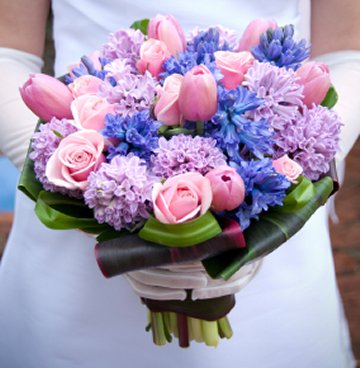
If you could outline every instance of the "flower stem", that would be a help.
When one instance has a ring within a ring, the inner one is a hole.
[[[217,321],[211,321],[201,320],[201,326],[203,339],[206,345],[215,347],[218,345],[219,341],[219,337]]]
[[[196,124],[196,131],[197,135],[202,136],[203,136],[204,132],[204,122],[200,121],[197,121]]]
[[[220,334],[227,338],[228,339],[230,339],[232,337],[233,333],[232,329],[227,317],[225,316],[217,321]]]
[[[179,337],[178,335],[179,342],[179,346],[182,347],[188,347],[189,345],[189,340],[187,322],[187,316],[179,313],[177,315],[178,331]]]
[[[188,318],[189,323],[190,321],[192,334],[193,339],[197,342],[203,342],[203,338],[202,334],[201,323],[200,319],[189,317]]]
[[[164,323],[162,313],[158,312],[151,312],[151,317],[152,331],[154,344],[159,345],[165,345],[166,343],[166,338],[165,334]]]

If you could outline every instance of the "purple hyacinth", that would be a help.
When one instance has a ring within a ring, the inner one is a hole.
[[[107,99],[107,101],[115,106],[115,111],[123,116],[131,116],[138,112],[149,108],[153,105],[156,94],[157,81],[156,81],[147,70],[144,74],[134,73],[129,65],[123,60],[116,60],[105,66],[105,71],[108,72],[106,81],[99,87],[99,95]]]
[[[60,120],[55,118],[52,118],[49,123],[40,125],[39,131],[35,132],[33,135],[31,147],[32,147],[32,151],[29,156],[34,162],[34,170],[36,177],[41,183],[44,189],[51,192],[59,192],[66,195],[79,198],[82,196],[82,192],[78,190],[70,190],[51,184],[45,174],[47,162],[59,145],[61,141],[61,139],[77,131],[77,128],[70,123],[65,119]]]
[[[107,43],[103,45],[102,52],[105,58],[110,62],[116,59],[126,59],[128,64],[132,66],[135,70],[135,65],[139,57],[140,48],[144,41],[144,36],[141,31],[137,30],[129,29],[121,30],[116,32],[109,35]]]
[[[256,93],[257,97],[263,100],[263,104],[256,109],[248,113],[248,116],[256,120],[262,118],[267,119],[271,125],[275,130],[282,130],[286,124],[298,117],[299,109],[303,107],[302,97],[303,87],[298,82],[299,78],[292,69],[279,68],[268,63],[261,63],[256,61],[245,75],[244,85],[251,91]]]
[[[163,137],[159,138],[159,147],[153,151],[156,153],[150,158],[153,165],[152,169],[155,175],[166,178],[168,178],[178,174],[189,172],[198,172],[204,175],[212,169],[218,166],[226,164],[226,158],[222,152],[216,146],[216,141],[211,138],[206,138],[199,136],[194,137],[187,135],[177,135],[168,140]]]
[[[132,230],[150,216],[152,208],[151,194],[153,184],[158,180],[154,177],[149,175],[144,161],[131,154],[127,156],[117,156],[112,159],[110,163],[103,163],[97,172],[92,172],[88,179],[88,186],[84,194],[84,198],[87,205],[94,210],[94,215],[99,223],[106,223],[118,230],[126,229]]]
[[[256,59],[262,62],[266,62],[267,61],[274,65],[281,67],[291,68],[295,70],[299,68],[302,61],[309,57],[309,46],[307,46],[305,38],[298,42],[293,39],[294,35],[294,29],[293,25],[287,25],[284,27],[279,27],[274,29],[270,29],[262,34],[260,37],[260,43],[251,51]]]
[[[321,175],[329,170],[329,163],[334,157],[339,147],[339,141],[340,129],[342,124],[338,116],[334,111],[322,106],[315,106],[310,109],[303,107],[303,113],[296,121],[290,123],[281,131],[277,132],[276,139],[278,148],[276,156],[279,157],[286,153],[303,167],[305,176],[312,180],[317,180]]]

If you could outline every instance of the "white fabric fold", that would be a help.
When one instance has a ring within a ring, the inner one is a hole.
[[[248,284],[255,275],[260,266],[261,261],[256,261],[244,266],[227,281],[220,279],[213,279],[208,275],[200,262],[178,265],[174,265],[171,269],[162,267],[145,270],[131,272],[126,275],[129,282],[136,294],[142,297],[158,300],[170,300],[168,299],[184,300],[187,294],[185,290],[191,290],[191,300],[215,298],[236,293]]]

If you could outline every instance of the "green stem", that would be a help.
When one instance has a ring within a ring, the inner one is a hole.
[[[172,312],[169,312],[170,325],[170,329],[173,334],[177,339],[178,337],[178,326],[176,313]]]
[[[215,347],[217,346],[219,342],[219,338],[217,321],[211,321],[201,320],[201,324],[202,332],[203,339],[206,345]]]
[[[204,122],[200,121],[197,121],[196,124],[196,131],[197,135],[202,136],[203,136],[204,132]]]
[[[233,333],[231,326],[227,317],[225,316],[217,321],[219,330],[223,336],[229,339],[232,337]]]
[[[188,321],[190,322],[191,326],[192,335],[193,339],[197,342],[202,342],[204,341],[203,338],[201,326],[201,320],[196,318],[188,317]]]
[[[151,312],[151,316],[152,330],[154,344],[159,345],[165,345],[166,343],[166,339],[164,327],[164,323],[162,315],[162,313],[158,312]]]

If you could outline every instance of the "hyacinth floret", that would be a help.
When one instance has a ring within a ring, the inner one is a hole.
[[[251,121],[245,115],[246,112],[257,108],[262,104],[262,100],[257,98],[255,94],[248,91],[242,86],[236,88],[229,91],[219,85],[218,90],[218,111],[211,120],[205,126],[205,136],[212,137],[217,141],[217,146],[225,152],[230,159],[234,161],[239,161],[245,157],[249,157],[250,153],[261,159],[266,154],[272,154],[272,137],[273,133],[268,123],[264,118],[257,121]]]
[[[98,94],[106,99],[107,101],[115,106],[115,111],[123,116],[130,116],[140,111],[147,110],[153,105],[156,93],[157,82],[147,70],[144,74],[133,73],[131,66],[127,64],[125,60],[115,60],[104,67],[107,73],[106,82],[100,85]]]
[[[77,131],[77,128],[66,119],[61,120],[53,118],[46,124],[41,124],[38,131],[33,134],[31,146],[32,150],[29,156],[34,162],[34,171],[37,179],[41,182],[44,189],[51,192],[58,192],[73,197],[80,198],[82,195],[80,191],[74,190],[70,190],[55,185],[49,182],[49,181],[45,174],[46,170],[46,165],[49,159],[60,144],[61,139]]]
[[[302,61],[309,57],[310,49],[304,38],[297,43],[294,39],[294,29],[293,25],[286,25],[286,26],[268,30],[261,35],[259,45],[252,49],[252,53],[256,59],[262,62],[266,62],[267,61],[276,66],[290,68],[295,70],[299,68]]]
[[[188,172],[198,172],[204,175],[212,169],[218,166],[226,164],[226,158],[220,149],[216,147],[216,141],[212,138],[207,138],[199,136],[192,137],[184,134],[174,136],[167,141],[163,136],[159,140],[159,147],[154,150],[154,154],[151,158],[152,170],[156,176],[167,178],[180,174]]]
[[[258,219],[259,215],[262,211],[267,211],[271,206],[281,205],[286,195],[286,191],[290,186],[291,184],[286,177],[275,170],[272,165],[272,160],[268,158],[265,158],[261,160],[256,160],[242,161],[237,163],[231,162],[230,165],[236,169],[239,175],[243,178],[245,189],[245,200],[233,213],[238,220],[242,230],[245,230],[250,224],[250,219]]]
[[[131,231],[149,217],[152,210],[151,194],[153,183],[158,179],[148,174],[145,161],[134,155],[130,154],[126,156],[116,156],[108,163],[103,163],[97,172],[92,172],[88,179],[88,185],[84,195],[85,202],[90,208],[94,210],[94,215],[99,223],[106,223],[112,226],[117,230],[127,229]]]
[[[125,60],[135,70],[136,61],[139,59],[140,49],[145,39],[143,34],[141,31],[132,29],[123,29],[109,35],[107,43],[103,45],[102,49],[102,53],[105,58],[110,62],[117,59]]]
[[[157,147],[159,138],[158,129],[161,125],[159,121],[152,119],[150,115],[150,110],[145,110],[130,116],[124,117],[117,114],[115,115],[107,114],[105,121],[105,127],[103,131],[103,135],[108,138],[117,142],[109,147],[108,159],[112,159],[115,155],[127,155],[128,153],[132,153],[148,161],[150,156]]]
[[[275,156],[279,157],[286,153],[294,160],[302,166],[305,176],[312,180],[318,180],[320,176],[328,171],[330,167],[329,163],[334,157],[339,147],[339,137],[342,124],[340,119],[334,111],[320,105],[315,105],[310,109],[304,106],[302,115],[295,121],[289,124],[281,131],[277,132],[276,137],[277,147]]]
[[[200,27],[195,27],[189,34],[187,38],[188,43],[192,43],[196,36],[197,36],[202,32],[207,32],[212,28],[216,30],[218,32],[219,36],[219,47],[223,50],[235,50],[238,44],[238,35],[236,31],[232,29],[227,28],[219,24],[211,26],[204,30],[200,29]]]
[[[68,84],[72,83],[75,79],[85,75],[91,75],[96,77],[102,80],[104,80],[107,73],[106,71],[102,69],[100,70],[95,68],[94,64],[90,57],[86,56],[81,57],[81,62],[79,65],[75,67],[71,70],[72,74],[72,76],[68,75],[65,77],[65,83]],[[103,58],[99,58],[100,63],[104,63],[107,61]]]
[[[269,63],[255,61],[252,67],[250,67],[245,75],[244,82],[244,86],[257,95],[257,97],[262,99],[263,103],[257,109],[250,111],[247,115],[253,119],[258,119],[263,118],[268,120],[274,130],[282,130],[284,126],[298,117],[300,111],[303,107],[303,86],[298,83],[299,78],[292,69],[279,68]]]
[[[215,59],[214,52],[221,50],[229,50],[227,43],[220,44],[220,39],[219,30],[215,28],[211,28],[206,31],[201,31],[192,41],[188,43],[186,51],[178,53],[178,59],[172,56],[163,63],[164,72],[159,75],[162,80],[168,76],[175,73],[183,75],[194,67],[201,64],[207,66],[210,71],[216,74]],[[220,77],[215,79],[221,79],[221,75]]]

